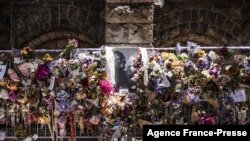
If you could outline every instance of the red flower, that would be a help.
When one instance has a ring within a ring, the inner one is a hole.
[[[82,81],[82,86],[84,87],[88,87],[89,86],[89,82],[88,78],[84,78]]]

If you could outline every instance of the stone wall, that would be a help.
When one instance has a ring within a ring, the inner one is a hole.
[[[152,43],[153,35],[153,28],[152,26],[153,22],[153,18],[154,8],[152,4],[152,2],[145,3],[141,3],[141,1],[135,1],[132,5],[130,1],[125,0],[115,1],[107,0],[106,9],[106,33],[105,35],[107,44],[118,44],[116,43],[123,44],[148,44]]]
[[[178,42],[184,43],[189,40],[200,43],[202,45],[218,45],[222,46],[243,45],[250,45],[250,0],[201,0],[165,0],[165,4],[162,8],[153,5],[153,0],[59,0],[11,0],[17,3],[12,3],[13,11],[11,8],[10,0],[4,0],[4,2],[0,0],[0,49],[9,49],[12,41],[13,47],[20,48],[27,45],[36,48],[62,48],[69,38],[77,38],[80,42],[81,47],[98,47],[104,44],[130,44],[148,46],[152,44],[159,47],[174,46]],[[11,26],[11,11],[13,16]]]
[[[197,42],[203,45],[233,46],[246,45],[250,45],[249,38],[250,33],[249,26],[249,19],[250,15],[249,8],[249,1],[228,1],[222,0],[218,1],[214,0],[212,1],[208,1],[188,0],[190,1],[179,0],[174,2],[174,0],[169,0],[169,2],[165,4],[163,8],[159,8],[155,9],[155,13],[154,22],[156,26],[155,28],[154,35],[155,46],[175,46],[176,42],[184,43],[188,40]]]
[[[12,35],[14,48],[15,47],[19,48],[26,45],[30,46],[34,46],[37,48],[54,48],[58,47],[62,48],[65,46],[55,46],[55,40],[60,40],[66,42],[68,38],[77,38],[82,42],[81,47],[95,47],[99,46],[104,43],[104,39],[102,35],[104,35],[105,28],[104,13],[104,2],[101,0],[58,0],[41,0],[31,3],[13,3],[13,16]],[[5,25],[5,33],[0,38],[6,37],[10,37],[10,21],[11,7],[10,3],[0,3],[3,8],[1,17],[4,16],[8,24]],[[2,48],[8,48],[10,39],[5,40],[0,44]],[[4,23],[6,21],[1,21],[0,23]]]

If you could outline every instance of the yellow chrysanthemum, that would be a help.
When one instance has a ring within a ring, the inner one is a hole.
[[[54,59],[49,55],[51,54],[46,53],[43,58],[44,61],[52,61]]]
[[[29,53],[25,50],[22,50],[21,53],[23,55],[27,55]]]
[[[205,51],[203,50],[199,50],[201,51],[197,51],[199,52],[197,53],[199,58],[201,58],[205,56]]]

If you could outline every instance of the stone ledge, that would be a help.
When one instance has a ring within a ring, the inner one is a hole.
[[[109,23],[152,23],[153,21],[153,10],[152,6],[148,5],[139,5],[135,7],[131,7],[127,5],[122,5],[124,6],[113,4],[108,4],[107,8],[106,9],[106,22]]]

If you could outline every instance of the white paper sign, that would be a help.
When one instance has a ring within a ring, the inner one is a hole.
[[[22,62],[22,61],[19,57],[15,57],[14,59],[14,63],[17,64],[23,63]]]
[[[5,74],[6,70],[6,65],[0,65],[0,80],[2,80]]]
[[[47,89],[52,90],[53,90],[55,81],[55,76],[52,76],[50,82],[49,88]]]
[[[120,89],[119,92],[119,94],[117,95],[122,96],[127,96],[125,95],[129,94],[129,90],[127,89]]]
[[[170,87],[170,83],[168,79],[165,77],[164,77],[159,85],[159,86],[164,87],[168,87],[166,88]]]
[[[234,102],[242,102],[246,101],[246,94],[244,89],[238,89],[240,90],[235,90],[235,93],[232,92],[231,95],[232,99],[233,97]]]

